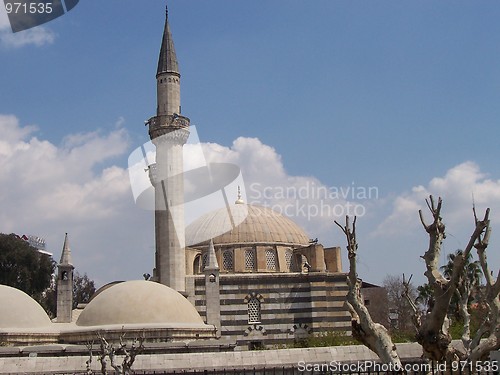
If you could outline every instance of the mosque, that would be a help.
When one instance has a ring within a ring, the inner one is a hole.
[[[73,266],[69,242],[66,235],[57,275],[57,317],[53,322],[35,301],[19,290],[0,285],[0,343],[9,346],[23,346],[47,344],[86,344],[100,332],[110,340],[118,339],[125,331],[128,337],[144,335],[148,343],[170,343],[169,350],[188,351],[227,351],[279,346],[317,334],[331,331],[350,332],[351,317],[345,305],[347,291],[346,274],[342,272],[340,247],[326,248],[306,234],[304,230],[290,219],[267,208],[248,204],[239,196],[235,202],[202,216],[185,228],[184,219],[183,147],[189,135],[189,118],[181,114],[180,93],[181,77],[167,14],[157,68],[157,114],[147,121],[150,138],[156,147],[156,163],[149,166],[148,172],[155,198],[155,267],[151,280],[129,281],[110,284],[100,289],[88,304],[72,309]]]

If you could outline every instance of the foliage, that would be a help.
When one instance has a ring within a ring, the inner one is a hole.
[[[457,290],[461,295],[470,294],[469,291],[472,292],[474,288],[478,287],[480,285],[482,278],[482,274],[479,261],[472,261],[472,253],[469,253],[465,260],[464,266],[460,273],[458,283]],[[448,255],[448,263],[441,267],[444,276],[449,279],[452,277],[453,269],[457,256],[463,256],[463,250],[459,249],[454,253]],[[456,318],[460,318],[460,314],[459,309],[460,299],[456,293],[452,298],[449,308],[448,313]],[[468,304],[471,302],[469,297]]]
[[[78,272],[74,272],[73,283],[73,308],[76,308],[78,304],[83,303],[88,303],[94,294],[96,290],[95,286],[94,281],[89,278],[86,273],[82,277]]]
[[[57,310],[57,294],[55,280],[54,278],[51,285],[47,290],[45,290],[42,295],[42,298],[38,301],[43,308],[51,319],[55,318]]]
[[[391,331],[391,336],[394,343],[409,343],[414,342],[416,341],[415,334],[414,330],[402,331],[395,330]]]
[[[359,342],[351,336],[349,336],[343,331],[329,331],[316,334],[303,339],[296,340],[290,347],[295,348],[320,347],[335,346],[359,345]]]
[[[416,299],[416,302],[424,308],[422,309],[429,312],[432,310],[434,303],[434,298],[433,291],[431,287],[428,283],[424,283],[426,284],[417,287],[417,291],[418,295]]]
[[[55,261],[48,255],[39,253],[35,248],[30,246],[27,242],[19,238],[14,234],[0,234],[0,284],[11,286],[21,290],[32,296],[35,300],[40,301],[44,298],[44,292],[51,286],[52,278],[55,268]]]

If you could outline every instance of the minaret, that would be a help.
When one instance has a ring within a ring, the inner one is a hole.
[[[73,273],[74,267],[72,263],[71,254],[67,233],[66,232],[61,258],[58,266],[57,291],[57,323],[70,323],[72,319],[73,291]]]
[[[184,205],[183,154],[183,146],[186,142],[189,135],[189,119],[180,115],[181,110],[180,97],[180,75],[173,41],[169,26],[167,9],[165,24],[156,77],[157,83],[157,115],[148,120],[150,138],[156,147],[156,165],[150,166],[150,177],[155,190],[155,240],[156,244],[155,267],[153,279],[180,292],[185,291],[185,238]]]
[[[206,290],[205,294],[206,302],[206,323],[213,325],[217,328],[217,337],[221,337],[221,326],[220,303],[219,274],[219,268],[212,239],[210,242],[208,252],[207,263],[204,270],[205,276],[205,286]]]

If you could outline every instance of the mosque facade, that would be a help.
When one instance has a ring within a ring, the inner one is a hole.
[[[0,303],[0,342],[10,345],[57,344],[86,344],[100,331],[111,340],[116,340],[126,331],[129,338],[143,334],[148,342],[192,343],[184,351],[195,350],[203,345],[204,351],[239,350],[278,346],[326,332],[350,332],[351,319],[345,304],[348,289],[346,274],[342,272],[340,247],[326,248],[316,241],[311,241],[307,233],[290,219],[267,208],[248,204],[239,196],[235,202],[202,216],[185,228],[184,215],[183,147],[189,135],[189,119],[181,114],[180,73],[167,13],[156,77],[157,85],[157,114],[147,122],[150,137],[156,148],[156,164],[149,166],[149,177],[155,192],[155,267],[152,280],[130,281],[111,284],[100,289],[88,304],[72,310],[73,263],[67,235],[58,267],[57,318],[52,322],[36,302],[19,290],[0,285],[0,299],[10,304]]]
[[[234,340],[240,349],[280,345],[306,338],[310,335],[332,331],[350,332],[350,315],[345,306],[347,290],[346,274],[342,272],[340,247],[326,248],[314,241],[293,221],[267,208],[245,204],[240,195],[234,204],[228,204],[197,219],[184,230],[182,162],[182,147],[189,132],[189,119],[181,115],[180,74],[167,14],[157,70],[157,116],[148,121],[150,135],[156,147],[156,164],[149,169],[156,171],[151,181],[155,189],[156,267],[153,274],[154,280],[167,285],[186,295],[206,322],[217,327],[217,336]]]

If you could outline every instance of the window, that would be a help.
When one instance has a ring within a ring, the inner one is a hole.
[[[204,270],[207,265],[208,261],[208,252],[205,252],[202,257],[202,264],[201,271],[205,271]]]
[[[199,255],[197,255],[194,260],[193,265],[193,274],[199,274],[201,270],[200,268],[200,264],[201,256]]]
[[[234,267],[234,263],[233,250],[227,250],[223,252],[223,269],[227,271],[232,271]]]
[[[269,270],[276,270],[277,268],[276,251],[273,249],[266,249],[265,253],[266,259],[266,268]]]
[[[290,271],[292,270],[292,262],[293,252],[291,249],[287,249],[285,253],[285,258],[287,270]]]
[[[261,304],[260,300],[255,297],[252,297],[248,302],[248,323],[260,323],[261,319]]]
[[[245,262],[245,269],[248,270],[255,270],[256,268],[256,257],[255,250],[253,249],[246,249],[244,254]]]

